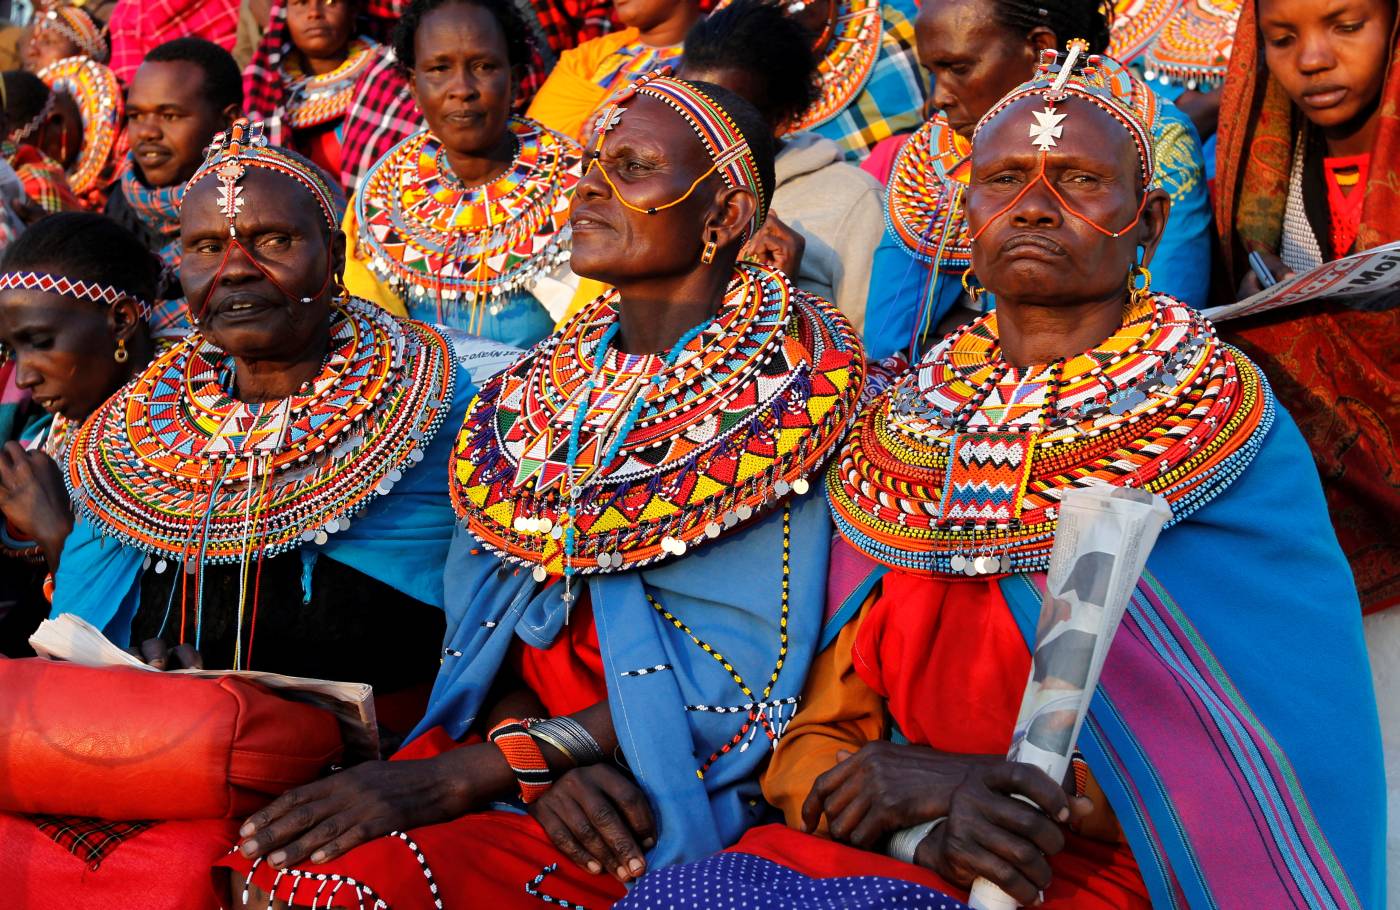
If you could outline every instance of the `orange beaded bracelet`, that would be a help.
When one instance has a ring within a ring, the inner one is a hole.
[[[507,718],[488,731],[488,739],[500,750],[518,780],[522,801],[528,804],[539,798],[553,783],[552,775],[538,743],[529,735],[525,722],[518,718]]]

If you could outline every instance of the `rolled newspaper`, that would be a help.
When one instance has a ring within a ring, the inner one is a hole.
[[[1045,771],[1055,781],[1063,780],[1112,640],[1160,530],[1172,515],[1163,497],[1133,488],[1096,487],[1066,490],[1062,498],[1033,653],[1032,665],[1007,759],[1028,763]],[[981,878],[974,882],[968,902],[976,910],[1011,910],[1019,904],[992,882]]]

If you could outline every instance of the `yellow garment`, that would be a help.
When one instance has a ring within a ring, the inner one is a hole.
[[[346,263],[343,281],[348,293],[373,303],[392,314],[403,317],[408,315],[405,305],[386,282],[380,280],[370,269],[367,261],[359,256],[357,248],[358,226],[353,201],[347,208],[341,225],[346,237]]]
[[[532,100],[526,115],[548,127],[584,142],[590,130],[592,115],[608,97],[609,92],[595,81],[595,77],[608,63],[610,57],[619,49],[639,40],[639,29],[628,28],[583,43],[574,49],[563,51],[558,62]]]

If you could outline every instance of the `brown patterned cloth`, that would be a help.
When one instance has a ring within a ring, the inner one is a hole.
[[[1400,308],[1370,313],[1334,304],[1305,304],[1222,325],[1222,334],[1261,366],[1308,441],[1321,474],[1334,526],[1353,569],[1364,611],[1372,612],[1400,603],[1400,458],[1397,454],[1400,409]],[[1220,121],[1215,213],[1231,291],[1248,271],[1247,252],[1256,249],[1279,252],[1293,156],[1304,120],[1265,65],[1255,2],[1248,2],[1242,11],[1222,100],[1222,109],[1240,113]],[[1395,63],[1400,31],[1397,27],[1380,105],[1378,125],[1355,250],[1364,250],[1400,239],[1400,70]]]
[[[134,821],[122,822],[63,815],[34,815],[29,817],[41,831],[88,865],[91,870],[97,870],[103,858],[125,840],[151,827],[156,822],[148,821]]]

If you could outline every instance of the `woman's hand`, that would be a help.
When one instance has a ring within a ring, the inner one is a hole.
[[[179,644],[173,647],[163,639],[147,639],[137,648],[129,650],[150,666],[157,670],[204,669],[204,663],[201,655],[194,645],[187,643]]]
[[[794,278],[798,273],[805,248],[805,237],[784,223],[774,214],[770,212],[760,229],[745,245],[740,254],[741,259],[750,260],[781,271]]]
[[[1069,797],[1064,788],[1039,769],[1023,763],[1002,761],[971,766],[962,783],[953,792],[945,820],[917,848],[914,860],[952,884],[968,888],[976,877],[987,878],[1025,907],[1035,904],[1052,879],[1048,858],[1063,849],[1066,836],[1060,824],[1089,816],[1093,803],[1082,797]]]
[[[802,808],[805,829],[815,832],[823,815],[827,818],[831,838],[870,850],[894,832],[948,814],[952,795],[974,767],[1004,761],[1001,756],[978,756],[943,753],[924,746],[877,741],[866,744],[853,754],[844,750],[838,752],[838,764],[816,780]]]
[[[1295,274],[1278,256],[1265,250],[1259,250],[1258,254],[1268,268],[1276,282],[1280,282]],[[1263,286],[1252,267],[1246,273],[1240,284],[1237,295],[1237,300],[1243,300],[1256,294],[1263,290]]]
[[[11,441],[0,448],[0,511],[15,529],[40,545],[51,569],[56,568],[64,543],[72,529],[73,523],[71,508],[60,470],[51,457],[41,451],[27,451],[17,442]]]
[[[624,883],[640,877],[647,870],[643,851],[655,844],[656,828],[647,797],[637,785],[610,765],[599,764],[573,769],[560,776],[545,794],[528,806],[529,813],[539,822],[558,849],[580,866],[595,874],[608,871]]]
[[[432,759],[368,762],[290,791],[250,817],[240,831],[240,853],[249,858],[264,857],[273,867],[284,868],[309,860],[314,863],[326,862],[357,846],[383,835],[451,820],[473,809],[482,786],[468,769],[484,762],[505,763],[495,745],[485,744],[460,748]]]

